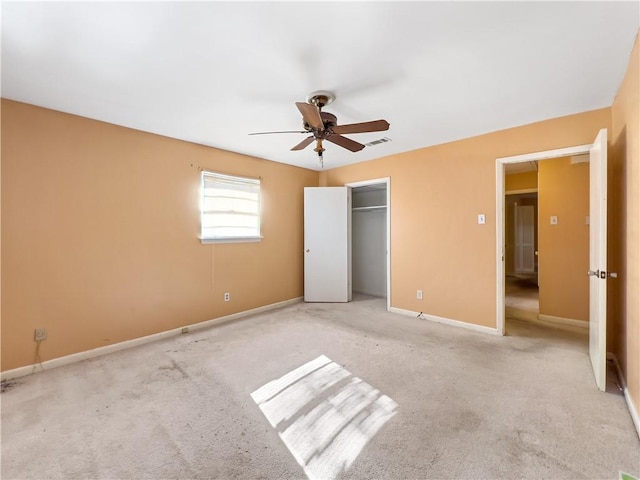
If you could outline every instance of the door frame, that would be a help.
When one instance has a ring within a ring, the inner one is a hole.
[[[352,188],[359,187],[383,184],[386,184],[386,265],[386,310],[390,312],[391,304],[391,261],[390,257],[391,245],[391,218],[390,214],[391,208],[391,194],[390,196],[391,181],[390,176],[368,180],[346,183],[345,186]],[[349,288],[353,288],[351,284]]]
[[[557,149],[530,153],[506,157],[500,157],[496,159],[496,276],[496,308],[497,314],[496,329],[500,335],[505,335],[505,263],[504,259],[505,251],[504,247],[505,239],[505,223],[504,219],[505,193],[505,172],[504,165],[511,164],[559,158],[576,155],[588,154],[593,144],[587,144]]]

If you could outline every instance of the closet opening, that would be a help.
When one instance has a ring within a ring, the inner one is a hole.
[[[389,184],[388,179],[351,184],[352,214],[352,290],[354,297],[361,296],[375,297],[385,300],[386,310],[390,308],[389,261]]]

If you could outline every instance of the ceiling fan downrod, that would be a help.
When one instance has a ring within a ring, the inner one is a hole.
[[[315,106],[319,109],[331,103],[335,100],[335,95],[329,91],[319,91],[313,92],[307,96],[307,102]]]

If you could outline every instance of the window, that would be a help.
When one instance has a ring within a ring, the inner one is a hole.
[[[260,180],[233,176],[209,172],[202,172],[201,209],[201,239],[202,243],[229,242],[243,242],[260,241],[261,237],[260,232]]]

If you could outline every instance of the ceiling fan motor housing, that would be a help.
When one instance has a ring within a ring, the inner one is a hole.
[[[323,121],[324,126],[324,130],[322,132],[318,132],[319,134],[323,132],[327,132],[333,126],[337,125],[337,117],[331,113],[325,112],[320,112],[321,117]],[[313,131],[313,127],[312,127],[305,121],[303,121],[303,128],[309,132]]]

